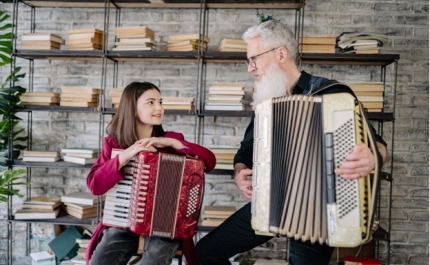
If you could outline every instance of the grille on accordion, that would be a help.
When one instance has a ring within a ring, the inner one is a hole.
[[[103,223],[108,226],[123,227],[136,234],[143,236],[156,236],[179,239],[186,239],[191,237],[195,234],[200,212],[204,180],[204,165],[201,160],[173,154],[142,152],[124,168],[125,177],[106,193],[106,197],[103,218]]]
[[[310,96],[298,95],[275,98],[264,101],[256,106],[255,115],[253,166],[252,226],[256,233],[266,235],[274,234],[287,236],[298,240],[324,243],[336,247],[354,247],[364,243],[371,239],[371,229],[376,191],[376,177],[371,184],[370,175],[354,180],[348,180],[334,173],[334,169],[340,166],[346,155],[351,152],[355,143],[368,143],[367,124],[362,109],[354,97],[346,92],[319,96]]]

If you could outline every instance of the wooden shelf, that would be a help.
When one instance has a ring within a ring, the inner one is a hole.
[[[340,53],[329,54],[307,53],[302,53],[300,56],[302,60],[302,64],[308,64],[331,65],[368,65],[385,66],[395,62],[400,58],[399,54],[356,54],[346,53],[348,54]]]
[[[13,160],[13,166],[20,167],[44,168],[63,168],[84,169],[89,169],[91,168],[93,164],[82,165],[80,164],[67,162],[63,161],[49,162],[25,162],[21,160],[23,159],[15,159],[17,160]]]
[[[100,61],[103,59],[104,53],[102,50],[92,51],[81,51],[59,50],[16,50],[13,52],[13,56],[14,56],[26,59],[37,59],[60,60],[91,60]]]
[[[305,0],[249,0],[251,1],[239,0],[234,1],[228,0],[206,0],[206,8],[213,9],[257,9],[255,8],[264,9],[297,9],[305,6]],[[165,0],[164,3],[152,3],[147,0],[111,0],[110,8],[118,7],[119,8],[177,8],[198,9],[202,7],[201,0]],[[30,6],[39,7],[53,7],[86,8],[105,8],[105,0],[89,0],[85,1],[79,0],[75,1],[43,0],[22,0],[20,1]],[[5,3],[9,3],[14,2],[11,0],[6,0]]]
[[[41,219],[21,220],[17,220],[13,219],[8,221],[12,222],[31,223],[46,223],[62,225],[86,226],[89,225],[97,225],[97,218],[92,218],[80,219],[67,214],[64,210],[60,210],[60,212],[57,218],[53,219]]]

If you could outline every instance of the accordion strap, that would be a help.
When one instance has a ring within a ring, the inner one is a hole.
[[[342,86],[350,90],[352,89],[347,85],[336,80],[332,79],[331,79],[329,80],[328,80],[321,85],[320,85],[314,92],[312,87],[308,94],[308,95],[312,96],[316,94],[321,92],[326,89],[329,88],[336,86]]]

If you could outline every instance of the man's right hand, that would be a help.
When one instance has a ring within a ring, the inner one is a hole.
[[[235,167],[235,173],[234,180],[237,187],[248,200],[251,200],[252,196],[252,180],[248,180],[250,175],[252,175],[252,170],[247,168],[242,169],[238,170],[237,171]]]

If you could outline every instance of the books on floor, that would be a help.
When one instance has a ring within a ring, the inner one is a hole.
[[[205,110],[244,110],[244,103],[243,99],[245,94],[245,83],[214,83],[209,88],[209,95],[208,99],[205,104]]]
[[[303,53],[335,53],[336,49],[336,37],[333,35],[306,35],[308,36],[303,36],[302,44],[301,45],[301,49]]]
[[[217,48],[218,51],[225,52],[246,52],[247,50],[247,43],[243,40],[241,39],[225,38],[219,42],[219,46]]]
[[[55,162],[60,160],[60,152],[58,151],[36,151],[27,150],[23,151],[23,156],[22,160],[25,162]]]
[[[101,89],[92,87],[84,86],[61,86],[60,102],[60,106],[81,107],[98,107],[99,101],[99,96],[101,93]]]
[[[183,34],[179,35],[173,35],[169,36],[166,46],[167,47],[167,51],[198,51],[199,46],[201,50],[206,50],[207,46],[207,44],[210,40],[209,37],[198,34]]]
[[[114,32],[115,36],[118,40],[116,41],[114,46],[112,50],[145,50],[152,51],[156,50],[157,43],[155,40],[155,35],[154,31],[149,28],[144,26],[138,27],[118,27],[114,28]]]
[[[24,105],[48,106],[54,106],[59,105],[60,101],[60,94],[58,93],[42,92],[24,92],[20,97],[21,103]]]
[[[186,110],[190,111],[195,109],[195,98],[193,97],[162,97],[163,103],[163,108],[166,110]]]
[[[99,153],[99,152],[98,148],[86,148],[72,147],[70,148],[62,148],[60,152],[64,155],[62,157],[65,162],[75,163],[85,165],[89,164],[93,164],[97,161]]]
[[[48,32],[37,32],[35,33],[24,33],[21,37],[21,44],[20,49],[25,50],[58,50],[60,49],[62,44],[64,44],[64,41],[61,36]]]
[[[206,205],[203,208],[203,210],[201,218],[202,220],[201,225],[204,226],[217,226],[221,224],[223,222],[237,210],[235,206]]]
[[[93,193],[87,192],[74,192],[61,196],[61,200],[64,204],[68,203],[84,205],[88,205],[93,206],[91,205],[96,205],[97,203],[98,196],[91,194]]]
[[[68,50],[101,50],[103,47],[103,43],[105,38],[105,34],[102,30],[95,28],[85,28],[81,29],[74,29],[68,30],[68,38],[65,43],[66,43]]]

